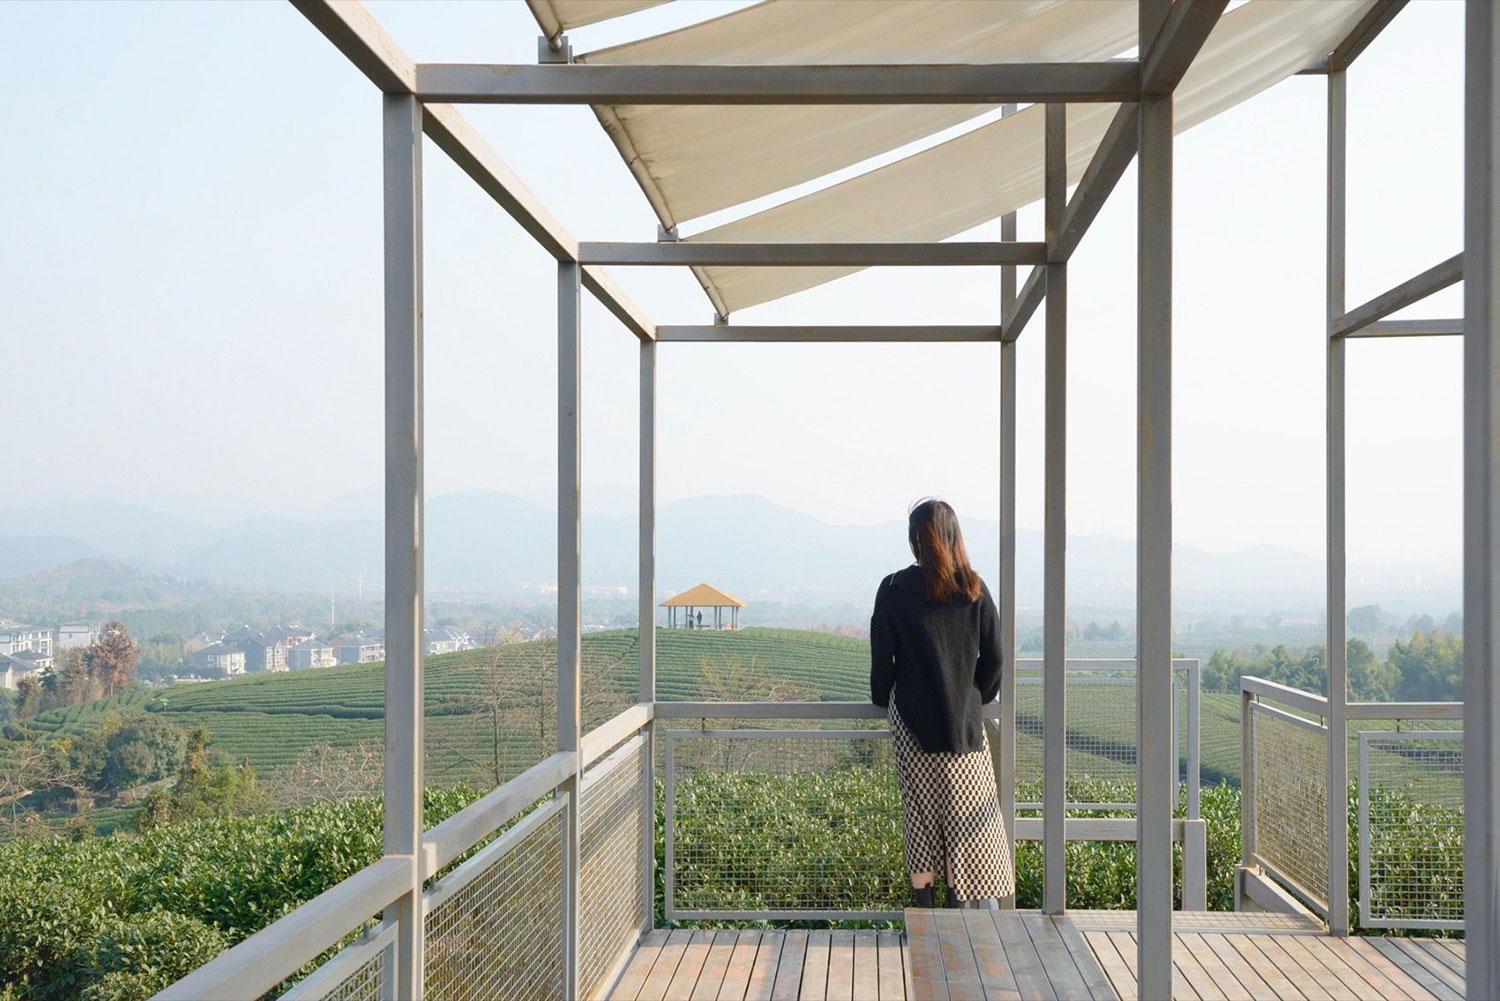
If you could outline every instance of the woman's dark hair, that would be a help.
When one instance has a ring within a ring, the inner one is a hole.
[[[950,602],[961,598],[969,602],[977,601],[981,594],[981,580],[970,564],[956,513],[952,507],[942,500],[928,499],[916,504],[909,513],[908,527],[909,543],[923,573],[926,597],[931,601]]]

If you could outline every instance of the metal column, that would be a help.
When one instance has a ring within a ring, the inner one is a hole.
[[[1066,447],[1066,340],[1067,336],[1066,263],[1048,263],[1047,267],[1045,367],[1044,576],[1044,724],[1043,825],[1044,859],[1043,912],[1057,914],[1066,907],[1065,847],[1066,793]],[[1066,203],[1066,105],[1049,103],[1045,110],[1045,166],[1046,170],[1045,229],[1049,246],[1054,245]]]
[[[1001,648],[1005,660],[1002,672],[996,767],[1003,822],[1008,838],[1014,871],[1015,849],[1015,730],[1016,694],[1015,501],[1016,453],[1016,341],[1003,329],[1000,350],[1000,438],[999,555],[998,608]],[[1008,316],[1016,300],[1017,286],[1015,265],[1001,268],[1001,316]],[[1003,241],[1015,241],[1017,232],[1016,214],[1012,211],[1001,218],[1001,236]],[[1012,894],[998,901],[1001,908],[1014,908],[1016,895]],[[1002,106],[1002,115],[1014,114],[1016,105]]]
[[[655,554],[656,386],[656,342],[643,338],[640,344],[639,394],[639,526],[638,549],[639,566],[638,587],[639,702],[654,704],[656,699],[656,652],[654,576]],[[646,727],[646,741],[643,749],[645,782],[641,791],[645,821],[643,825],[643,930],[648,930],[654,921],[655,867],[655,823],[654,752],[655,718]]]
[[[1465,853],[1465,936],[1475,946],[1468,957],[1466,994],[1471,1000],[1500,997],[1500,907],[1500,741],[1500,678],[1496,662],[1496,630],[1500,620],[1500,599],[1495,579],[1500,562],[1500,361],[1500,218],[1500,121],[1500,15],[1488,0],[1469,0],[1466,17],[1465,149],[1464,542],[1465,685],[1464,689]]]
[[[558,624],[557,731],[558,751],[575,753],[574,771],[558,790],[568,797],[563,865],[565,997],[577,997],[579,980],[580,860],[580,797],[579,752],[581,731],[580,679],[581,669],[581,478],[580,388],[581,382],[581,268],[575,261],[563,261],[558,264]]]
[[[1345,227],[1346,71],[1338,70],[1328,73],[1327,170],[1327,264],[1326,515],[1326,610],[1329,717],[1327,768],[1327,871],[1330,932],[1348,934],[1347,715],[1347,634],[1345,480],[1345,338],[1332,336],[1332,325],[1345,311]]]
[[[422,877],[417,864],[423,831],[423,632],[424,588],[423,517],[422,108],[413,96],[383,96],[385,347],[385,578],[386,682],[384,772],[384,854],[412,857],[412,888],[386,912],[398,923],[395,994],[403,999],[423,997],[424,935],[421,892]]]
[[[1171,746],[1172,666],[1171,602],[1172,538],[1172,406],[1172,279],[1173,97],[1169,94],[1142,94],[1138,128],[1138,397],[1137,546],[1138,744],[1137,925],[1139,993],[1141,998],[1170,999],[1172,990],[1173,861],[1171,823],[1175,802],[1175,749]],[[1141,3],[1141,45],[1144,51],[1166,12],[1166,5]]]

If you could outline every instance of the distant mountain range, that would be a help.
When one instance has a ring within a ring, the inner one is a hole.
[[[383,568],[383,527],[378,517],[312,514],[302,517],[256,517],[223,527],[133,504],[94,502],[0,510],[0,581],[78,559],[107,558],[174,575],[259,587],[350,590],[359,576],[370,589],[379,589]],[[664,594],[706,579],[743,598],[785,602],[865,601],[882,575],[909,562],[903,521],[869,526],[833,525],[755,495],[700,496],[664,504],[657,517],[658,587]],[[556,515],[550,507],[531,499],[501,493],[445,494],[429,498],[426,514],[427,580],[433,593],[509,596],[545,587],[556,580]],[[1174,550],[1178,605],[1249,612],[1321,607],[1324,583],[1322,561],[1283,548],[1265,545],[1223,555],[1180,544]],[[1129,613],[1134,603],[1134,541],[1090,534],[1067,540],[1070,602]],[[636,519],[633,513],[584,517],[584,584],[633,587],[637,575]],[[1379,576],[1387,602],[1433,608],[1457,607],[1458,582],[1409,569],[1352,572]],[[1017,536],[1017,599],[1023,605],[1039,605],[1042,579],[1041,533],[1022,529]],[[969,551],[982,575],[993,581],[998,569],[998,522],[967,516],[964,521]],[[370,510],[367,498],[345,510]]]

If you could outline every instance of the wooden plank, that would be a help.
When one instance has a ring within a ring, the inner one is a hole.
[[[994,923],[985,911],[966,909],[962,912],[973,951],[981,985],[986,1001],[1021,1001],[1021,996]]]
[[[1294,990],[1296,995],[1311,1001],[1332,1001],[1331,994],[1317,983],[1315,978],[1309,973],[1288,953],[1277,945],[1274,936],[1256,935],[1239,936],[1235,944],[1258,969],[1269,969],[1280,975]],[[1273,983],[1279,992],[1286,996],[1285,988]],[[1254,955],[1258,955],[1262,958],[1257,962]]]
[[[691,993],[691,1001],[715,1001],[728,969],[737,939],[737,932],[722,930],[714,933],[706,959]]]
[[[1138,940],[1133,933],[1126,931],[1112,931],[1107,933],[1124,962],[1131,977],[1139,984],[1138,957]],[[1177,1001],[1199,1001],[1198,995],[1185,980],[1174,962],[1172,991]],[[1050,963],[1047,970],[1051,972]]]
[[[1202,1001],[1228,1001],[1224,991],[1204,968],[1178,936],[1174,935],[1173,956],[1175,965]]]
[[[1070,953],[1053,923],[1047,916],[1034,912],[1016,912],[1022,914],[1022,924],[1030,938],[1056,995],[1060,1001],[1091,1001],[1091,993]],[[1194,998],[1187,1001],[1198,1001]]]
[[[692,933],[681,959],[667,989],[664,1001],[690,1001],[693,990],[706,962],[713,941],[714,931],[697,930]]]
[[[908,909],[905,913],[908,942],[909,997],[926,1001],[946,1001],[949,996],[933,909]]]
[[[1375,948],[1368,937],[1361,936],[1348,939],[1349,946],[1382,972],[1410,997],[1422,1001],[1429,1001],[1436,998],[1434,994],[1407,973],[1385,953]]]
[[[653,929],[641,941],[608,997],[613,1001],[636,1001],[638,994],[668,937],[669,933],[667,929]]]
[[[1210,945],[1203,940],[1203,934],[1185,932],[1176,934],[1177,943],[1187,957],[1200,968],[1214,985],[1229,999],[1247,998],[1251,996],[1251,990],[1239,981],[1233,972],[1219,957]]]
[[[826,1001],[853,1001],[854,947],[854,932],[846,930],[835,930],[831,934],[829,962],[825,992]]]
[[[1329,947],[1327,935],[1305,940],[1304,945],[1308,951],[1322,960],[1327,968],[1352,989],[1361,999],[1380,998],[1396,998],[1393,985],[1386,983],[1378,975],[1378,971],[1368,970],[1365,964],[1351,964],[1345,956]],[[1375,979],[1366,979],[1366,971]]]
[[[876,966],[877,986],[874,997],[879,1001],[906,1001],[907,995],[903,965],[901,934],[894,930],[880,930],[876,935],[877,962]]]
[[[1409,940],[1415,945],[1430,953],[1456,973],[1462,976],[1465,972],[1465,964],[1452,953],[1434,940],[1430,939],[1417,937]]]
[[[779,962],[773,980],[772,1001],[797,1001],[799,996],[802,972],[810,932],[799,930],[785,932],[785,939],[779,954]]]
[[[854,933],[854,947],[852,995],[853,1001],[876,1001],[879,997],[879,981],[877,932],[873,930],[862,930]]]
[[[1386,999],[1390,1001],[1407,1001],[1408,996],[1378,969],[1367,962],[1351,949],[1347,949],[1345,940],[1331,936],[1325,936],[1311,941],[1310,947],[1321,949],[1346,967],[1360,980],[1369,985],[1365,997]]]
[[[638,994],[639,1001],[662,1001],[691,939],[691,931],[686,929],[678,929],[670,932],[667,941],[660,951]]]
[[[1095,1001],[1119,1001],[1119,997],[1106,972],[1079,930],[1070,919],[1068,914],[1049,917],[1068,950]]]
[[[732,953],[721,985],[715,996],[716,1001],[743,1001],[747,991],[751,974],[758,951],[761,933],[757,931],[742,931],[737,934],[734,940]]]
[[[1394,992],[1387,996],[1394,999],[1409,999],[1413,1001],[1434,1001],[1433,996],[1400,971],[1395,965],[1376,951],[1363,949],[1356,938],[1330,937],[1324,941],[1332,949],[1343,952],[1349,957],[1375,971],[1389,986],[1384,989]],[[1361,971],[1366,980],[1371,979],[1368,973]]]
[[[1466,989],[1466,979],[1463,972],[1457,971],[1443,959],[1433,953],[1425,941],[1415,938],[1394,940],[1402,949],[1410,954],[1441,980],[1460,993],[1464,993]]]
[[[1464,941],[1455,939],[1444,938],[1431,940],[1439,944],[1449,951],[1462,962],[1466,964],[1466,947]]]
[[[942,909],[933,911],[935,926],[937,930],[948,994],[953,1001],[984,1001],[984,993],[962,909]]]
[[[1099,931],[1089,931],[1084,933],[1085,940],[1089,945],[1100,965],[1104,969],[1121,1001],[1138,1001],[1137,982],[1110,939],[1107,932]]]
[[[1057,1001],[1055,992],[1021,918],[1021,912],[1014,910],[979,912],[989,915],[996,928],[999,941],[1010,965],[1019,991],[1024,999],[1042,1001]]]
[[[1224,935],[1217,933],[1206,933],[1201,936],[1204,943],[1219,959],[1235,978],[1252,1001],[1279,1001],[1275,992],[1267,983],[1232,945],[1227,942]]]
[[[1222,937],[1230,947],[1236,950],[1269,987],[1280,1001],[1308,1001],[1281,969],[1250,942],[1249,937],[1241,934],[1228,934]]]
[[[1295,960],[1331,997],[1335,1001],[1363,1001],[1363,996],[1348,984],[1298,937],[1290,935],[1276,936],[1277,944]]]
[[[1369,943],[1441,1001],[1463,1001],[1461,985],[1457,990],[1423,962],[1419,955],[1414,955],[1401,947],[1395,940],[1383,936],[1369,938]],[[1418,953],[1423,951],[1417,948]]]
[[[825,1001],[829,967],[829,961],[832,933],[828,931],[810,931],[808,939],[807,947],[802,969],[801,985],[798,995],[799,1001]]]
[[[787,934],[780,931],[768,931],[761,933],[753,966],[748,981],[744,997],[745,1001],[771,1001],[772,993],[782,950]]]

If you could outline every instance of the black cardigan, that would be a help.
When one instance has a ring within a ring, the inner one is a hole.
[[[921,570],[916,564],[888,576],[878,588],[871,624],[871,699],[877,706],[888,707],[893,686],[900,716],[926,752],[976,751],[984,746],[980,707],[998,697],[1002,662],[996,606],[986,586],[977,601],[932,602],[926,598]]]

